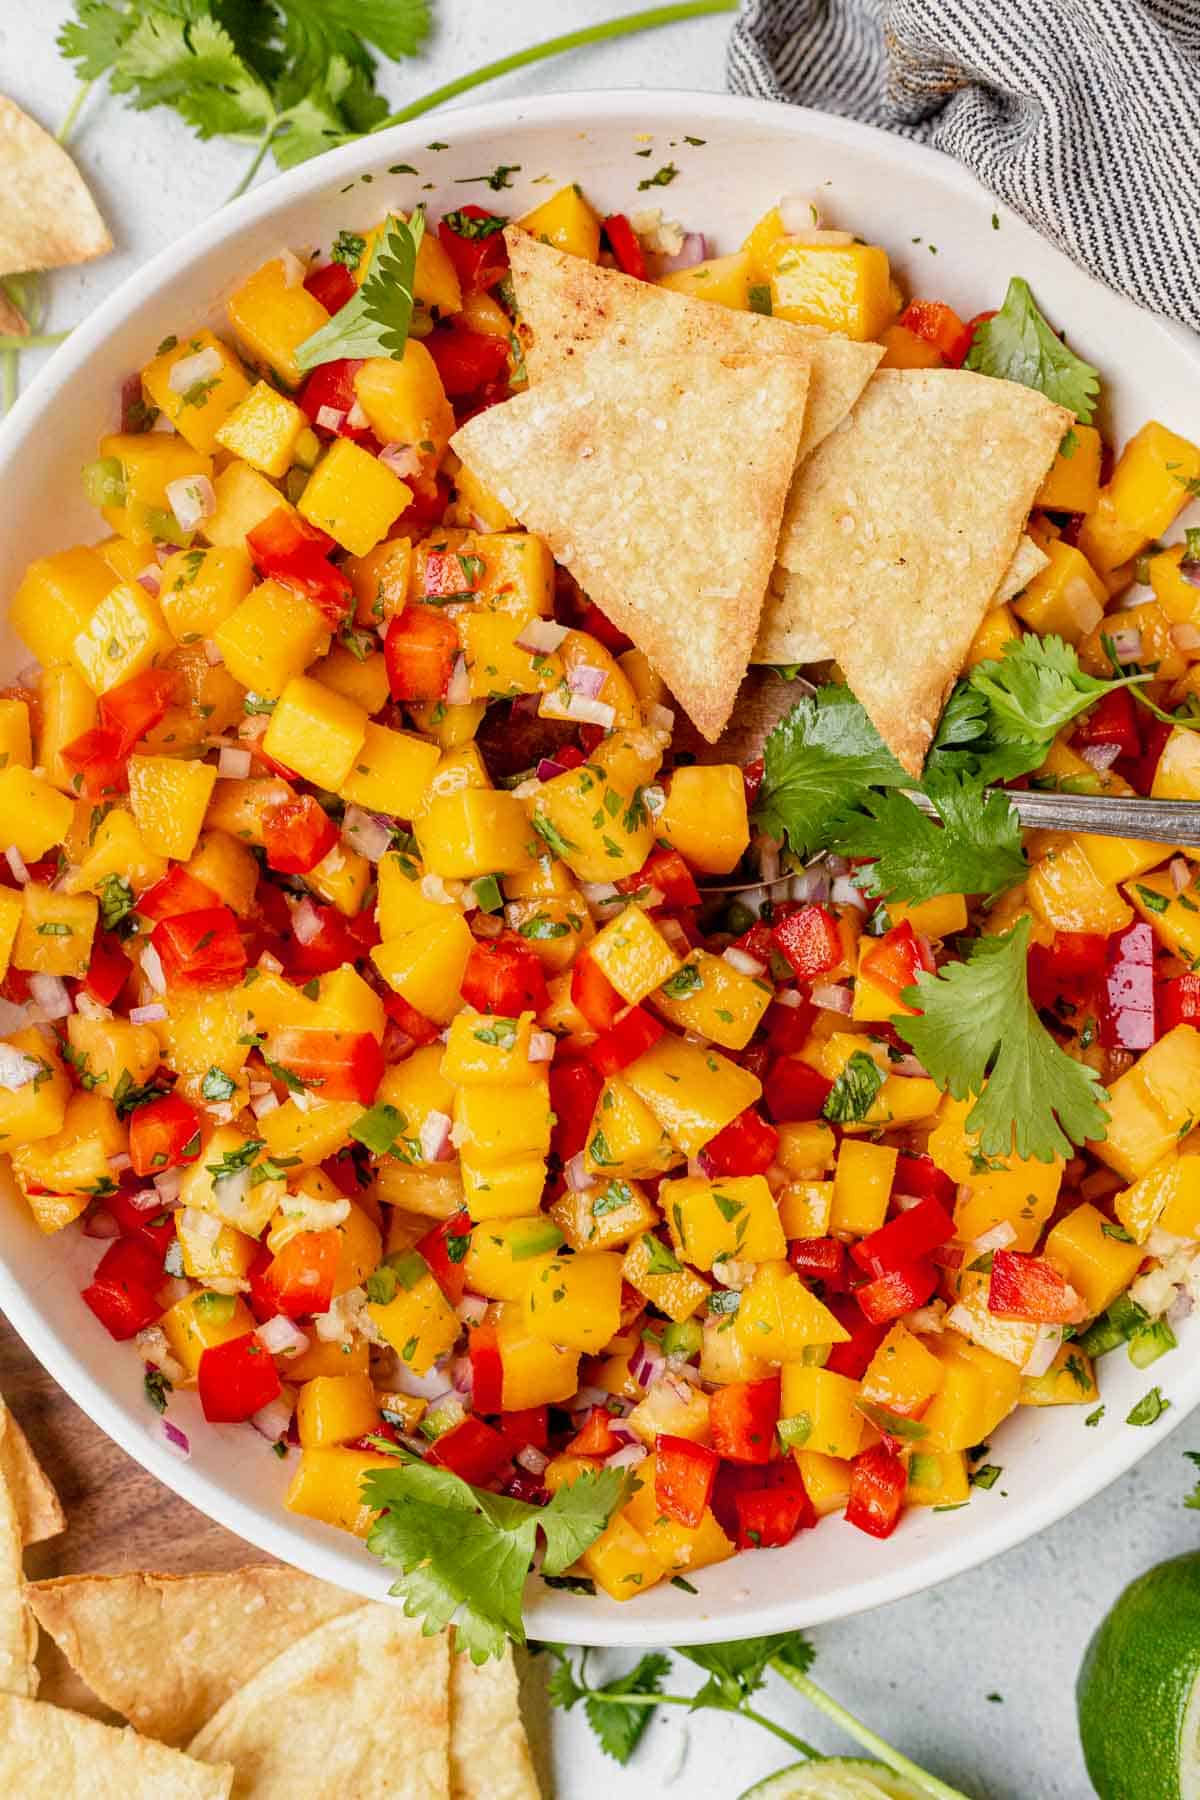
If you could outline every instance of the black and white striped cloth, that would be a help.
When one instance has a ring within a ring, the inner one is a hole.
[[[732,91],[842,114],[917,139],[961,160],[982,183],[1093,275],[1154,311],[1200,330],[1200,0],[743,0],[728,52],[728,81]]]

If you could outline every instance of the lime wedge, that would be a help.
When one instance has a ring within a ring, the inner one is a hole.
[[[1127,1587],[1102,1622],[1085,1653],[1076,1685],[1078,1724],[1087,1769],[1100,1800],[1200,1800],[1200,1553],[1190,1553],[1159,1565]]]
[[[856,1758],[824,1758],[795,1764],[754,1785],[740,1796],[740,1800],[928,1800],[927,1794],[880,1762]]]

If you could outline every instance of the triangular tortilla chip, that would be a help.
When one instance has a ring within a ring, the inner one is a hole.
[[[450,1800],[540,1800],[540,1793],[519,1708],[519,1689],[510,1647],[502,1659],[475,1665],[465,1652],[450,1656],[450,1738],[449,1742]]]
[[[331,1620],[292,1645],[236,1691],[189,1745],[189,1752],[203,1761],[233,1762],[239,1797],[255,1800],[319,1800],[444,1800],[449,1790],[449,1651],[446,1633],[425,1637],[420,1621],[407,1618],[397,1605],[363,1605],[343,1618]]]
[[[35,1700],[0,1694],[0,1793],[15,1797],[56,1796],[64,1800],[86,1796],[88,1800],[229,1800],[234,1772],[229,1764],[209,1765],[136,1734]]]
[[[296,1640],[326,1622],[364,1604],[356,1597],[285,1566],[261,1565],[224,1573],[177,1576],[138,1572],[70,1577],[30,1584],[27,1595],[38,1621],[97,1696],[146,1735],[170,1744],[185,1744],[247,1680]]]
[[[1027,533],[1021,537],[1010,563],[993,596],[990,605],[994,606],[1007,602],[1020,594],[1039,573],[1049,565],[1050,557]]]
[[[622,348],[644,355],[685,351],[711,351],[723,354],[794,354],[801,345],[812,357],[807,409],[797,455],[805,458],[849,412],[884,352],[880,345],[859,343],[809,327],[688,297],[594,264],[542,243],[517,227],[505,231],[529,376],[534,384],[577,366],[581,352]]]
[[[0,1398],[0,1476],[11,1492],[17,1515],[23,1545],[27,1547],[57,1535],[65,1529],[66,1519],[56,1492],[33,1452],[19,1424]]]
[[[727,357],[706,353],[652,356],[605,351],[474,417],[454,435],[453,447],[464,462],[527,528],[543,536],[592,600],[641,648],[706,738],[716,739],[727,720],[753,644],[770,573],[803,417],[808,365],[805,357]]]
[[[20,1519],[15,1495],[5,1478],[0,1478],[0,1693],[29,1698],[36,1694],[38,1683],[36,1660],[38,1639],[36,1622],[27,1605],[22,1555],[23,1548]]]
[[[0,268],[0,276],[77,264],[110,251],[112,239],[72,159],[57,141],[9,99],[0,94]]]
[[[847,422],[800,469],[790,497],[778,556],[793,578],[768,604],[754,660],[776,663],[802,660],[792,652],[797,642],[826,644],[885,741],[908,772],[918,775],[949,689],[1012,558],[1039,484],[1072,417],[1031,388],[959,370],[885,370],[875,374]]]

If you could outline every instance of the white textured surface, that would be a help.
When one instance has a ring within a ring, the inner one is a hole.
[[[1123,1585],[1156,1560],[1197,1546],[1197,1517],[1181,1506],[1195,1472],[1180,1453],[1200,1443],[1200,1427],[1185,1426],[1146,1462],[1068,1520],[1021,1548],[930,1593],[817,1631],[819,1680],[884,1735],[978,1800],[1085,1800],[1090,1791],[1076,1745],[1072,1692],[1075,1671],[1092,1626]],[[248,153],[223,141],[201,146],[170,112],[136,115],[104,96],[92,97],[75,140],[76,150],[112,226],[119,250],[103,263],[54,278],[51,327],[76,320],[150,254],[208,213],[241,177]],[[631,1768],[623,1774],[597,1752],[581,1720],[555,1724],[559,1800],[646,1799],[676,1790],[694,1800],[723,1800],[788,1759],[759,1730],[712,1714],[692,1722],[678,1710],[651,1728]],[[486,96],[633,86],[715,89],[721,86],[727,20],[717,17],[573,55],[496,84]],[[398,103],[519,45],[626,10],[606,0],[439,0],[440,34],[422,62],[391,76],[388,89]],[[68,9],[55,0],[36,8],[0,0],[0,86],[53,129],[69,105],[74,81],[54,48],[54,33]],[[778,1683],[764,1697],[764,1708],[829,1751],[850,1748]],[[1153,1371],[1170,1395],[1171,1363]],[[674,1783],[682,1739],[687,1756]]]

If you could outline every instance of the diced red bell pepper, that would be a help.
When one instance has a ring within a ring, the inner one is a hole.
[[[118,1224],[122,1237],[131,1237],[142,1241],[153,1255],[160,1270],[167,1251],[177,1235],[174,1212],[158,1207],[147,1210],[136,1207],[130,1194],[123,1189],[103,1200],[103,1205]]]
[[[1142,727],[1142,751],[1137,757],[1120,757],[1114,767],[1143,797],[1150,794],[1157,768],[1172,728],[1169,724],[1148,715]]]
[[[220,904],[220,897],[214,889],[189,874],[181,864],[175,863],[159,881],[142,893],[137,902],[136,910],[142,917],[155,924],[169,917],[215,907]]]
[[[115,1340],[125,1341],[156,1321],[164,1310],[155,1296],[164,1279],[162,1260],[141,1238],[131,1236],[118,1239],[112,1243],[101,1258],[90,1283],[82,1292],[82,1298]]]
[[[434,1466],[446,1469],[472,1485],[483,1486],[493,1479],[512,1458],[509,1443],[501,1432],[474,1415],[468,1415],[458,1424],[435,1440],[426,1453],[426,1461]]]
[[[824,1366],[855,1381],[861,1379],[886,1333],[886,1327],[867,1318],[854,1295],[832,1294],[825,1302],[840,1324],[850,1335],[849,1340],[833,1344]]]
[[[899,1268],[915,1259],[927,1256],[935,1249],[955,1236],[954,1220],[937,1198],[929,1197],[895,1216],[874,1232],[850,1247],[850,1254],[859,1267],[877,1277]]]
[[[839,964],[843,960],[844,952],[837,916],[822,906],[813,904],[802,906],[777,922],[772,929],[773,945],[787,961],[797,977],[803,980],[815,980]]]
[[[337,359],[317,366],[308,376],[296,397],[297,402],[317,431],[325,436],[332,435],[332,428],[319,422],[319,416],[324,408],[347,416],[356,405],[355,377],[364,359]],[[365,435],[365,431],[357,431],[342,424],[335,433],[357,439]]]
[[[358,291],[354,276],[343,263],[331,262],[309,273],[304,280],[304,286],[331,315],[339,311]]]
[[[266,858],[269,867],[281,873],[306,874],[314,868],[337,842],[338,830],[332,819],[311,794],[294,796],[264,809],[261,822]]]
[[[694,1529],[700,1525],[710,1502],[720,1458],[713,1449],[685,1438],[660,1432],[656,1440],[655,1501],[660,1510],[686,1527]]]
[[[1114,689],[1103,696],[1097,703],[1076,725],[1074,739],[1076,746],[1099,745],[1118,745],[1121,755],[1135,758],[1141,754],[1142,744],[1138,720],[1138,711],[1128,689]]]
[[[987,1310],[999,1317],[1041,1324],[1079,1323],[1087,1316],[1087,1308],[1080,1296],[1055,1267],[1042,1257],[1022,1252],[998,1249],[993,1254]]]
[[[440,221],[438,227],[439,240],[449,256],[462,287],[467,290],[491,288],[502,278],[508,267],[508,257],[502,229],[504,221],[480,206],[466,205]]]
[[[780,1547],[790,1542],[799,1529],[812,1529],[817,1524],[817,1515],[794,1460],[789,1457],[771,1466],[766,1487],[743,1491],[737,1494],[734,1501],[737,1523],[735,1542],[739,1550]]]
[[[388,1018],[419,1047],[432,1042],[440,1036],[440,1026],[420,1013],[399,994],[389,993],[382,998]]]
[[[302,944],[296,936],[293,924],[289,928],[289,934],[280,947],[281,957],[291,975],[305,978],[330,972],[343,964],[361,958],[364,952],[351,929],[350,922],[333,907],[310,902],[318,922],[318,930]]]
[[[603,1086],[603,1080],[592,1064],[579,1057],[552,1061],[549,1071],[549,1087],[551,1108],[555,1118],[551,1146],[563,1164],[567,1162],[585,1148],[594,1112]]]
[[[952,1208],[956,1198],[956,1184],[934,1162],[928,1154],[900,1150],[892,1190],[893,1195],[935,1199],[946,1209]]]
[[[571,972],[571,999],[592,1029],[598,1032],[605,1032],[613,1026],[626,1003],[599,966],[584,952],[577,957]]]
[[[201,1153],[200,1114],[183,1096],[173,1093],[136,1108],[129,1119],[129,1153],[133,1170],[139,1177],[152,1177],[164,1171],[196,1161]]]
[[[545,1450],[549,1441],[549,1409],[546,1403],[533,1407],[505,1412],[499,1415],[498,1427],[513,1453],[529,1445]]]
[[[731,1383],[718,1388],[711,1397],[710,1414],[710,1433],[713,1447],[719,1456],[732,1462],[757,1465],[767,1463],[771,1456],[780,1405],[780,1377],[776,1375],[755,1381]]]
[[[666,905],[674,910],[697,906],[700,901],[700,894],[691,871],[678,850],[659,848],[653,851],[636,874],[619,879],[615,884],[621,893],[634,894],[647,888],[654,888],[661,892]],[[563,761],[560,752],[555,760]]]
[[[808,1038],[817,1010],[815,1004],[806,996],[802,996],[799,1005],[782,1004],[778,999],[771,1002],[764,1016],[763,1025],[767,1034],[767,1042],[774,1055],[792,1054],[802,1050]],[[789,990],[795,994],[799,990]]]
[[[98,702],[99,724],[115,733],[118,756],[125,756],[164,716],[179,695],[180,677],[170,670],[151,667],[108,691]]]
[[[1083,1004],[1090,999],[1105,970],[1107,954],[1107,940],[1103,934],[1056,932],[1052,946],[1031,944],[1028,955],[1028,982],[1031,1001],[1037,1009],[1054,1010],[1063,998],[1073,1005]]]
[[[372,1104],[384,1070],[384,1059],[378,1039],[370,1032],[339,1032],[296,1027],[278,1029],[272,1036],[272,1061],[299,1079],[322,1102],[355,1099],[365,1106]]]
[[[828,1288],[837,1289],[844,1285],[846,1268],[845,1247],[841,1241],[831,1236],[793,1240],[788,1246],[788,1261],[792,1268],[807,1281],[822,1281]]]
[[[452,600],[466,600],[476,596],[483,578],[482,557],[469,561],[454,552],[430,550],[425,557],[423,576],[423,598],[443,604]],[[476,563],[482,566],[475,568]]]
[[[260,1278],[261,1292],[270,1297],[277,1312],[293,1319],[330,1310],[341,1249],[341,1234],[335,1229],[300,1232],[287,1242],[268,1265]]]
[[[417,604],[407,606],[404,611],[390,619],[384,645],[385,661],[391,695],[394,700],[424,703],[438,700],[445,694],[459,650],[458,633],[452,621],[434,608]]]
[[[612,1429],[612,1416],[604,1405],[593,1405],[586,1421],[567,1446],[567,1454],[581,1456],[608,1457],[621,1449],[625,1440],[617,1436]]]
[[[84,990],[92,999],[105,1006],[112,1006],[132,969],[132,963],[122,949],[119,940],[110,932],[100,932],[94,940],[88,970],[83,982]]]
[[[774,1162],[780,1134],[754,1107],[748,1107],[739,1114],[703,1147],[698,1158],[709,1177],[728,1176],[747,1176],[761,1174]]]
[[[775,954],[771,925],[759,920],[733,941],[733,946],[762,963],[765,968],[770,966],[772,955]]]
[[[247,1420],[279,1396],[282,1385],[271,1356],[253,1331],[206,1349],[201,1354],[197,1374],[197,1386],[204,1416],[210,1422],[241,1422]]]
[[[770,1065],[764,1084],[764,1100],[768,1111],[776,1122],[815,1120],[819,1118],[834,1084],[816,1070],[796,1056],[780,1056]]]
[[[646,271],[644,255],[640,241],[627,216],[619,212],[606,217],[603,222],[603,230],[617,265],[622,272],[636,279],[645,279]]]
[[[880,1443],[857,1455],[852,1462],[849,1498],[844,1516],[849,1523],[872,1536],[882,1539],[891,1536],[898,1522],[907,1485],[907,1473],[904,1461]]]
[[[296,514],[281,506],[247,533],[246,541],[256,565],[264,577],[275,579],[309,599],[333,627],[341,624],[354,601],[353,590],[347,576],[330,562],[328,556],[331,540]]]
[[[453,399],[472,395],[486,383],[497,380],[507,370],[509,350],[508,342],[501,337],[472,330],[456,318],[422,340],[437,369],[447,396]]]
[[[873,1324],[887,1324],[906,1313],[924,1305],[932,1296],[938,1285],[938,1270],[932,1262],[924,1258],[915,1258],[893,1267],[857,1289],[855,1297],[864,1316]]]
[[[579,617],[579,629],[596,638],[613,656],[618,656],[631,647],[632,640],[620,629],[596,603],[588,601],[583,607]],[[583,727],[581,733],[581,739],[587,748],[593,748],[596,740],[588,744],[588,734],[595,729],[603,736],[603,728]]]
[[[960,367],[969,351],[973,336],[973,325],[964,323],[952,307],[939,301],[912,300],[900,315],[898,323],[936,348],[951,367]]]
[[[1137,920],[1107,939],[1105,972],[1099,989],[1098,1024],[1100,1042],[1105,1048],[1136,1052],[1148,1049],[1156,1040],[1155,936],[1151,925],[1147,921]]]
[[[743,768],[743,782],[747,808],[752,809],[755,803],[764,778],[765,768],[763,757],[750,760]]]
[[[466,1004],[483,1013],[512,1018],[527,1010],[539,1012],[549,1003],[543,964],[526,943],[512,933],[501,938],[476,941],[469,955],[459,991]]]
[[[901,1000],[905,989],[915,986],[919,972],[935,973],[936,965],[928,948],[915,932],[910,921],[904,920],[901,924],[892,928],[863,952],[859,972],[872,983],[890,995],[906,1010],[912,1010]]]
[[[126,758],[120,753],[118,736],[110,727],[94,726],[63,746],[60,755],[73,776],[72,784],[82,797],[96,801],[113,794],[125,791],[128,785]]]
[[[245,971],[246,959],[236,917],[228,907],[218,905],[161,919],[151,932],[151,943],[159,956],[168,989],[178,986],[229,987],[240,981]]]
[[[458,1306],[463,1299],[466,1283],[464,1261],[470,1241],[472,1222],[468,1213],[461,1210],[431,1228],[414,1246],[424,1258],[443,1293],[452,1306]]]
[[[480,1325],[469,1333],[468,1350],[472,1372],[472,1403],[477,1413],[496,1414],[502,1411],[503,1365],[497,1330],[493,1325]]]
[[[587,1049],[586,1054],[599,1073],[606,1077],[616,1074],[650,1049],[664,1033],[664,1027],[659,1020],[640,1006],[635,1005],[628,1008],[607,1031],[603,1032]]]
[[[1200,1025],[1200,975],[1186,973],[1162,983],[1159,996],[1160,1026],[1164,1034],[1180,1023]]]

